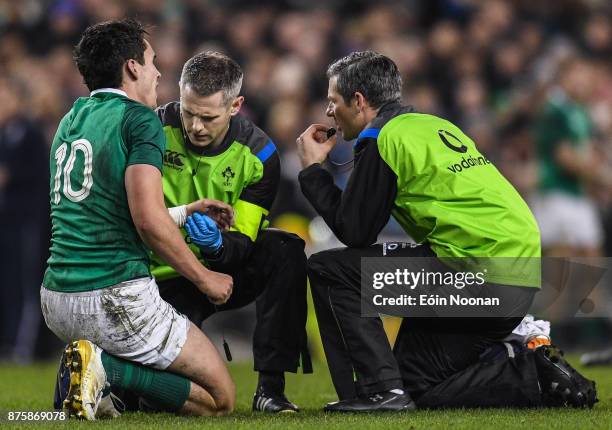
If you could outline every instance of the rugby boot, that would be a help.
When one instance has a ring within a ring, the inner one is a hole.
[[[80,419],[95,420],[98,407],[102,398],[104,388],[106,387],[106,373],[103,367],[101,359],[102,349],[87,340],[79,340],[69,344],[65,351],[65,365],[70,371],[70,384],[67,396],[63,403],[63,408],[70,417],[75,417]]]

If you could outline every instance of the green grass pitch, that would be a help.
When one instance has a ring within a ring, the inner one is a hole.
[[[127,413],[117,420],[108,420],[92,423],[75,421],[48,423],[37,422],[18,424],[0,421],[0,428],[43,428],[64,429],[99,428],[170,429],[174,430],[186,428],[227,429],[280,429],[284,430],[314,428],[319,430],[336,429],[360,430],[365,429],[465,429],[562,429],[612,428],[612,368],[581,369],[587,376],[596,380],[600,401],[593,410],[552,409],[548,410],[491,410],[470,410],[420,411],[398,414],[338,415],[325,414],[320,410],[324,404],[336,398],[325,364],[315,363],[315,375],[289,375],[287,379],[287,396],[303,408],[300,414],[273,416],[250,412],[252,395],[256,382],[256,375],[249,364],[230,364],[231,372],[237,384],[237,410],[232,416],[219,418],[188,418],[165,414]],[[55,363],[28,366],[0,365],[0,408],[4,419],[6,411],[51,410],[52,396],[52,387],[56,370]]]

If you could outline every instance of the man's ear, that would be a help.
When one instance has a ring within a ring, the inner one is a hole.
[[[231,116],[235,115],[239,112],[244,101],[244,97],[242,96],[238,96],[232,101],[230,111]]]
[[[137,80],[139,73],[138,74],[138,69],[136,65],[137,61],[133,59],[129,59],[126,63],[125,65],[125,69],[127,74],[129,78],[133,80]]]
[[[364,111],[365,110],[367,105],[367,101],[362,93],[356,91],[353,97],[353,102],[356,109],[360,112]]]

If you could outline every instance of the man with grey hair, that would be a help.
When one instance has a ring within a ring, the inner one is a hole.
[[[221,232],[208,216],[197,214],[187,218],[183,233],[191,249],[201,262],[214,270],[232,275],[234,282],[233,295],[227,303],[216,307],[190,282],[157,256],[153,256],[152,273],[159,284],[161,296],[198,325],[215,312],[239,308],[256,301],[256,319],[253,342],[254,367],[259,373],[259,382],[253,401],[253,409],[266,412],[299,411],[284,395],[284,372],[296,372],[302,358],[303,373],[312,372],[306,344],[306,259],[303,240],[296,235],[275,229],[264,228],[268,223],[266,218],[276,195],[280,173],[280,161],[275,145],[267,135],[247,118],[239,113],[244,100],[240,93],[243,74],[239,65],[226,55],[216,52],[202,52],[189,59],[184,66],[180,81],[180,102],[172,102],[158,108],[158,115],[163,124],[167,141],[163,170],[163,187],[166,205],[179,208],[195,200],[214,199],[230,204],[235,210],[235,222],[230,231]],[[224,344],[229,359],[229,348]]]
[[[354,169],[343,191],[336,186],[330,173],[320,166],[336,143],[336,135],[327,125],[313,124],[296,140],[303,168],[299,175],[301,190],[346,248],[327,250],[310,256],[308,271],[319,327],[332,379],[340,400],[324,407],[328,412],[402,411],[420,407],[478,407],[559,406],[591,407],[596,400],[594,384],[574,370],[555,347],[546,344],[532,351],[519,344],[502,343],[522,320],[539,286],[539,272],[536,281],[526,283],[524,273],[488,271],[480,294],[506,299],[505,308],[485,318],[469,318],[455,313],[452,317],[441,317],[429,307],[425,317],[418,317],[410,306],[397,307],[405,316],[392,352],[379,316],[362,315],[361,265],[363,257],[399,257],[417,273],[454,272],[443,264],[443,258],[518,257],[537,259],[540,255],[539,231],[532,213],[515,189],[478,150],[474,142],[451,122],[431,115],[422,114],[400,104],[401,74],[392,60],[374,51],[355,52],[333,63],[328,70],[329,85],[327,114],[346,140],[356,139]],[[416,242],[373,244],[391,215]],[[435,293],[450,293],[436,285]],[[372,314],[384,313],[378,307]]]

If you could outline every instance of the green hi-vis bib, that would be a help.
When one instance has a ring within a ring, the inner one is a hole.
[[[247,235],[251,240],[255,241],[269,211],[268,196],[257,196],[257,189],[249,195],[248,191],[257,187],[264,177],[264,164],[276,150],[268,137],[248,120],[240,115],[232,117],[230,129],[219,149],[210,153],[197,153],[195,148],[189,148],[186,144],[179,114],[179,105],[175,102],[161,108],[157,111],[162,121],[167,143],[163,169],[163,185],[166,207],[172,207],[187,204],[200,199],[207,198],[223,201],[231,205],[235,212],[235,224],[232,229]],[[156,279],[160,281],[178,276],[177,272],[157,256],[153,254],[151,270]],[[187,243],[196,256],[205,263],[198,247],[189,243],[189,239],[185,230],[181,229]]]
[[[419,243],[427,242],[438,257],[490,257],[489,262],[491,268],[487,281],[513,285],[540,286],[540,270],[526,270],[531,274],[530,279],[518,279],[507,272],[507,257],[525,257],[528,265],[539,266],[540,248],[539,228],[528,206],[519,194],[490,161],[478,151],[473,141],[451,122],[431,115],[415,113],[405,113],[389,118],[377,118],[370,128],[361,133],[375,138],[381,156],[397,176],[397,194],[392,215],[409,235]],[[494,266],[498,256],[502,269],[496,272]]]

